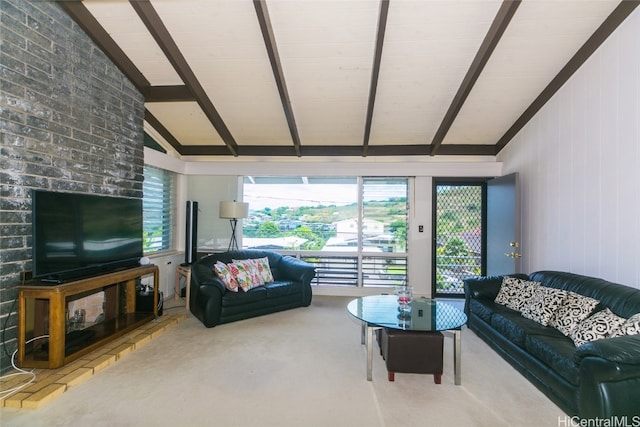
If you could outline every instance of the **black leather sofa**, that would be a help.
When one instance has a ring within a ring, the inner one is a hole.
[[[311,281],[315,276],[315,269],[313,265],[289,256],[284,256],[276,252],[259,250],[239,250],[205,256],[191,265],[190,297],[189,306],[191,312],[207,327],[299,307],[309,306],[312,299]],[[214,264],[218,261],[229,263],[235,260],[263,258],[267,256],[274,281],[247,291],[232,292],[228,290],[214,272]]]
[[[540,390],[569,415],[587,419],[618,417],[624,416],[633,417],[640,415],[640,335],[634,335],[603,339],[586,343],[578,347],[567,337],[551,326],[543,326],[494,301],[500,289],[502,277],[489,277],[469,278],[465,280],[465,311],[468,317],[468,327],[473,331]],[[509,275],[541,283],[544,286],[568,290],[601,301],[596,310],[607,308],[619,316],[628,318],[640,311],[640,290],[599,279],[565,272],[541,271],[528,275]],[[640,418],[626,418],[629,422]]]

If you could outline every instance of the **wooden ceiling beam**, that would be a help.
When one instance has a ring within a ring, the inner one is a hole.
[[[374,145],[369,147],[370,155],[375,156],[428,156],[430,152],[430,147],[423,144],[415,145]],[[351,157],[362,155],[362,147],[357,145],[349,146],[308,146],[301,146],[301,155],[312,157],[334,157],[338,156]],[[273,156],[292,157],[298,155],[292,146],[240,146],[238,150],[240,156],[249,156],[264,157]],[[495,149],[494,145],[452,145],[443,146],[441,154],[458,156],[471,155],[493,156]],[[226,156],[230,155],[224,146],[201,145],[183,146],[180,154],[187,156]]]
[[[148,102],[189,102],[187,101],[195,102],[196,98],[186,85],[176,85],[174,86],[151,86],[147,89],[147,93],[144,99]]]
[[[165,128],[162,124],[149,110],[145,108],[145,113],[144,120],[151,126],[172,146],[179,154],[183,154],[182,150],[184,146],[173,136],[169,130]]]
[[[504,0],[468,70],[442,121],[431,142],[431,156],[437,155],[440,147],[468,96],[509,24],[522,0]]]
[[[371,129],[376,97],[383,47],[389,8],[389,0],[381,0],[379,14],[374,59],[372,69],[369,94],[364,132],[362,155],[365,158],[368,154]]]
[[[227,148],[234,156],[238,156],[238,146],[234,138],[219,114],[184,57],[164,24],[152,5],[149,0],[130,0],[131,5],[147,28],[154,39],[185,84],[193,94],[204,113],[225,143]]]
[[[97,20],[89,11],[80,0],[57,0],[57,3],[73,20],[93,41],[133,84],[144,96],[150,86],[149,82]]]
[[[290,97],[288,91],[284,75],[270,18],[266,2],[265,0],[255,0],[253,1],[265,45],[271,65],[274,77],[278,90],[286,119],[292,139],[296,155],[300,158],[301,154],[300,149],[301,143]]]

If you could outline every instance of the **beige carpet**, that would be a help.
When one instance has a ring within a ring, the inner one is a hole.
[[[365,350],[360,343],[360,326],[345,311],[350,298],[315,296],[311,306],[206,329],[192,315],[148,344],[42,408],[31,410],[3,408],[0,413],[0,425],[5,426],[195,426],[353,427],[366,426],[557,426],[566,415],[467,329],[463,330],[462,386],[453,385],[452,350],[451,336],[445,339],[445,368],[441,386],[434,384],[432,375],[396,374],[396,382],[388,382],[383,360],[375,353],[372,382],[367,382]]]

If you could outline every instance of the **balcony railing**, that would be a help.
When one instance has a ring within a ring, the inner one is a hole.
[[[436,261],[436,292],[443,294],[464,294],[463,279],[468,277],[480,275],[481,261],[481,256],[446,256],[438,255]]]
[[[283,254],[294,256],[316,266],[316,275],[311,285],[320,286],[379,287],[398,286],[406,282],[407,266],[407,258],[405,253],[364,253],[360,256],[355,252],[303,251],[279,251]]]

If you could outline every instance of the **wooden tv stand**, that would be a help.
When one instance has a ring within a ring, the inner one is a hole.
[[[33,284],[19,286],[18,327],[18,366],[38,368],[58,368],[84,355],[157,317],[159,276],[158,267],[154,265],[147,265],[55,285]],[[68,304],[100,292],[104,292],[104,301],[102,305],[102,320],[79,330],[67,331],[69,319]],[[153,274],[153,301],[152,310],[140,311],[136,310],[137,279]],[[41,338],[44,334],[49,336]]]

